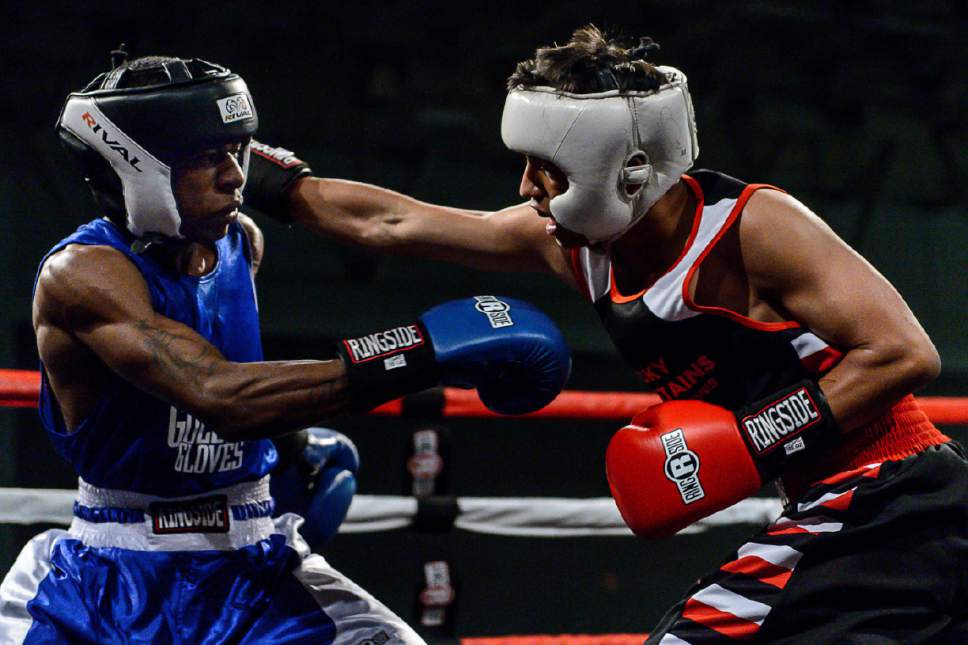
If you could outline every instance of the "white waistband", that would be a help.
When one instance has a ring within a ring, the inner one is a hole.
[[[236,520],[232,510],[232,506],[257,505],[270,501],[269,480],[267,476],[255,482],[246,482],[196,495],[176,498],[155,496],[129,491],[99,488],[80,480],[77,502],[83,506],[93,508],[109,507],[140,510],[144,511],[144,520],[139,522],[93,522],[74,516],[68,535],[91,547],[114,547],[133,550],[164,551],[231,550],[259,542],[275,533],[273,520],[269,517],[258,517]],[[158,508],[178,509],[180,505],[191,508],[193,502],[205,502],[212,499],[212,507],[218,509],[218,522],[215,531],[201,529],[160,526],[157,517],[150,512]]]
[[[237,505],[262,502],[270,499],[269,476],[267,475],[254,482],[243,482],[227,487],[185,497],[163,497],[123,490],[96,487],[79,478],[78,483],[78,501],[81,505],[91,507],[107,506],[140,509],[145,509],[153,502],[177,502],[225,494],[229,505]]]

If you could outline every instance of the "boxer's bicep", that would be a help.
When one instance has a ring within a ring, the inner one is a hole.
[[[847,428],[865,423],[924,382],[937,370],[938,359],[933,344],[899,293],[879,272],[835,234],[825,223],[792,197],[773,191],[758,191],[744,211],[741,231],[744,259],[751,285],[759,297],[772,303],[844,354],[840,363],[824,376],[821,383],[838,420]]]
[[[37,307],[45,322],[70,335],[90,350],[110,369],[137,387],[169,401],[194,408],[204,378],[209,377],[225,360],[214,346],[188,327],[158,314],[153,309],[147,286],[137,269],[117,250],[98,246],[73,246],[52,257],[44,267],[38,283]]]
[[[138,270],[121,253],[106,247],[72,247],[49,260],[39,279],[35,311],[38,328],[53,327],[87,347],[104,365],[137,388],[195,415],[228,437],[251,438],[288,432],[338,411],[346,406],[345,371],[340,361],[290,361],[240,363],[227,360],[216,347],[190,327],[154,311],[148,289]]]
[[[794,318],[843,350],[876,346],[917,344],[925,333],[899,293],[874,267],[836,235],[822,220],[793,198],[774,191],[760,191],[750,200],[741,225],[744,260],[751,283],[764,299],[776,303]]]

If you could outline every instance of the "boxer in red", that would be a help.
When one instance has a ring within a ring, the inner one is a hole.
[[[649,39],[624,45],[590,26],[577,30],[567,44],[538,49],[534,58],[521,62],[509,80],[501,133],[507,147],[525,156],[519,195],[528,201],[491,214],[432,205],[374,186],[308,176],[290,156],[273,148],[255,159],[250,192],[264,207],[330,237],[380,250],[458,262],[480,269],[549,272],[577,289],[593,305],[624,359],[665,401],[640,413],[614,436],[604,460],[615,501],[631,529],[644,537],[665,537],[756,492],[764,482],[777,481],[788,503],[782,516],[738,550],[719,569],[699,582],[653,631],[649,643],[716,643],[749,638],[772,643],[855,643],[968,642],[968,614],[959,599],[968,586],[968,466],[963,449],[933,427],[911,393],[937,376],[941,363],[934,346],[896,289],[806,206],[778,187],[746,183],[719,172],[692,169],[700,148],[685,73],[650,62],[658,47]]]

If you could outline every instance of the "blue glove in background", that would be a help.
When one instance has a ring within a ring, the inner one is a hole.
[[[270,487],[277,515],[288,512],[299,514],[307,520],[299,530],[310,545],[318,545],[332,538],[345,518],[356,489],[355,475],[359,468],[359,457],[355,446],[349,438],[335,430],[319,427],[307,428],[308,438],[307,444],[296,463],[281,471],[271,473]]]

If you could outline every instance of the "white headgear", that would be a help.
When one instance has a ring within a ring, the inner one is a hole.
[[[554,163],[568,178],[568,190],[550,200],[551,213],[562,226],[583,236],[593,243],[610,241],[624,233],[666,193],[694,163],[699,151],[694,114],[685,75],[674,67],[658,66],[668,80],[656,90],[647,92],[614,90],[590,94],[575,94],[548,87],[517,88],[510,91],[506,100],[502,123],[502,139],[509,149]],[[635,156],[644,157],[644,165],[625,166]],[[642,186],[635,194],[629,196],[627,188],[630,184]]]

